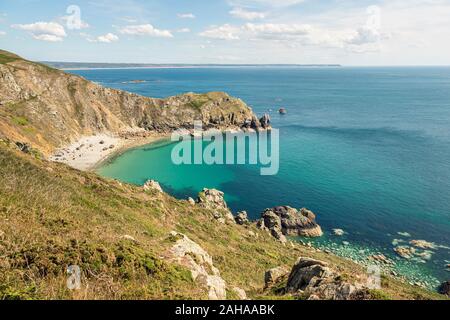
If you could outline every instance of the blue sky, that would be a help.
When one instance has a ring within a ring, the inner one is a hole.
[[[346,65],[450,65],[450,0],[277,0],[92,0],[76,1],[0,0],[0,48],[12,51],[32,60],[105,62],[168,63],[290,63],[340,63]]]

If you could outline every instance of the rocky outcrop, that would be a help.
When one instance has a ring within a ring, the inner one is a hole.
[[[275,238],[283,242],[287,241],[285,236],[287,236],[321,237],[323,233],[320,226],[316,222],[316,217],[313,212],[304,208],[299,211],[293,208],[286,206],[279,206],[271,209],[267,209],[263,212],[262,217],[258,224],[260,228],[268,230]]]
[[[294,294],[299,294],[306,297],[309,300],[348,300],[361,299],[361,297],[366,295],[365,289],[361,286],[358,287],[341,279],[342,277],[328,266],[325,262],[309,258],[302,258],[304,257],[298,259],[297,263],[293,267],[288,279],[286,287],[286,292]]]
[[[441,284],[440,288],[439,289],[439,293],[440,293],[449,297],[450,297],[450,280],[448,281],[447,281]]]
[[[51,155],[55,150],[78,141],[81,137],[105,133],[126,137],[128,132],[138,132],[138,130],[166,133],[182,128],[192,129],[194,120],[201,120],[205,129],[224,129],[233,128],[238,129],[249,123],[252,128],[259,128],[260,124],[251,109],[241,100],[222,92],[214,92],[203,94],[189,93],[164,99],[150,98],[127,92],[103,87],[76,75],[70,74],[19,58],[15,56],[10,62],[0,64],[0,136],[14,142],[19,141],[37,149],[47,156]],[[1,51],[2,55],[12,54]],[[39,132],[39,134],[29,134],[29,132]]]
[[[265,274],[264,278],[265,282],[265,288],[267,288],[278,282],[278,280],[289,274],[289,269],[283,266],[273,268],[266,271]]]
[[[228,207],[224,199],[224,193],[218,190],[214,189],[210,189],[204,188],[199,194],[197,199],[197,203],[201,206],[208,209],[212,210],[214,218],[221,223],[235,223],[234,217],[232,213]]]
[[[226,283],[222,278],[218,269],[213,264],[211,256],[202,248],[196,243],[183,234],[173,231],[170,235],[170,239],[176,239],[175,243],[166,255],[166,257],[169,261],[177,263],[187,268],[191,271],[192,277],[198,283],[206,288],[208,292],[208,298],[211,300],[222,300],[226,299]]]
[[[248,216],[246,211],[241,211],[239,212],[238,212],[235,218],[236,223],[239,225],[246,225],[250,223]]]
[[[162,193],[163,193],[163,191],[160,185],[157,181],[151,180],[150,180],[146,182],[143,187],[145,191],[156,191]]]

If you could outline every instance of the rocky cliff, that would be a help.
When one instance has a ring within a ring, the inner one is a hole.
[[[0,51],[0,135],[12,141],[29,144],[46,155],[50,154],[58,148],[75,142],[82,136],[104,133],[121,134],[141,130],[167,133],[179,128],[193,128],[193,120],[202,120],[204,128],[241,128],[250,124],[255,128],[261,125],[249,107],[242,101],[221,92],[214,92],[203,94],[189,93],[165,99],[148,98],[127,92],[102,87],[79,76],[68,74],[41,64],[28,61],[5,51]]]

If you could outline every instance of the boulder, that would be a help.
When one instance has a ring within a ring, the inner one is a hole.
[[[222,223],[229,222],[235,223],[235,219],[232,213],[228,207],[224,199],[224,193],[218,190],[214,189],[210,189],[204,188],[199,194],[197,199],[197,203],[203,207],[209,209],[213,210],[213,215],[215,219]]]
[[[440,288],[439,289],[439,293],[440,293],[449,297],[450,297],[450,280],[448,281],[447,281],[441,284]]]
[[[315,237],[319,237],[323,235],[322,228],[315,222],[316,215],[311,211],[304,208],[299,211],[293,208],[286,206],[279,206],[271,209],[267,209],[263,212],[262,217],[258,225],[263,229],[268,229],[274,237],[278,239],[281,238],[280,234],[284,236],[294,236]]]
[[[289,274],[289,270],[285,267],[283,266],[282,266],[270,269],[265,272],[265,286],[266,288],[272,285],[278,281],[281,278]]]
[[[331,270],[328,268],[326,263],[318,260],[307,258],[299,258],[298,260],[292,269],[290,274],[288,280],[286,288],[288,292],[304,291],[307,286],[309,285],[313,278],[323,278],[327,277],[331,275]]]
[[[175,243],[167,253],[165,256],[170,262],[174,262],[187,268],[191,271],[192,278],[198,283],[205,287],[208,291],[208,298],[211,300],[222,300],[226,299],[226,282],[221,278],[219,270],[214,266],[212,258],[203,248],[183,234],[172,231],[170,235],[172,239],[176,239]]]
[[[303,257],[298,259],[289,276],[286,288],[286,292],[293,293],[299,293],[308,298],[308,300],[354,300],[366,295],[364,293],[364,288],[356,286],[348,282],[343,281],[338,273],[329,268],[327,263],[322,261]]]
[[[263,129],[269,129],[271,126],[271,120],[269,114],[265,113],[261,119],[259,120],[260,124]]]
[[[163,193],[163,191],[159,183],[153,180],[150,180],[146,182],[143,187],[145,191],[150,191],[150,190],[159,192]]]
[[[235,218],[236,223],[239,225],[244,225],[249,224],[248,216],[246,211],[241,211],[239,212],[238,212]]]
[[[16,142],[16,145],[17,147],[21,152],[29,154],[31,152],[31,148],[29,144],[20,142]]]

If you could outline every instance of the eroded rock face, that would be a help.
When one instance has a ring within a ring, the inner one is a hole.
[[[201,247],[196,243],[183,234],[173,231],[170,235],[173,239],[178,239],[166,255],[168,260],[179,264],[189,269],[194,280],[208,289],[208,298],[212,300],[222,300],[226,299],[226,282],[221,278],[219,270],[213,265],[212,257]]]
[[[286,292],[293,293],[301,293],[307,296],[309,300],[352,300],[364,295],[363,288],[359,288],[354,285],[340,279],[340,275],[330,268],[329,268],[327,263],[314,259],[301,257],[294,266],[289,276],[286,288]]]
[[[157,181],[151,180],[147,181],[143,186],[144,190],[148,191],[152,190],[154,191],[161,192],[162,193],[163,191],[160,185]]]
[[[275,208],[265,210],[262,215],[262,219],[258,222],[258,226],[264,229],[268,229],[274,237],[284,242],[286,241],[285,236],[319,237],[323,235],[321,228],[316,222],[316,217],[313,212],[304,208],[299,211],[293,208],[286,206],[273,207]]]
[[[224,199],[224,193],[218,190],[214,189],[209,189],[205,188],[200,192],[198,196],[197,203],[203,207],[213,210],[213,214],[215,219],[222,223],[230,222],[235,223],[234,217],[232,213],[228,207]]]

